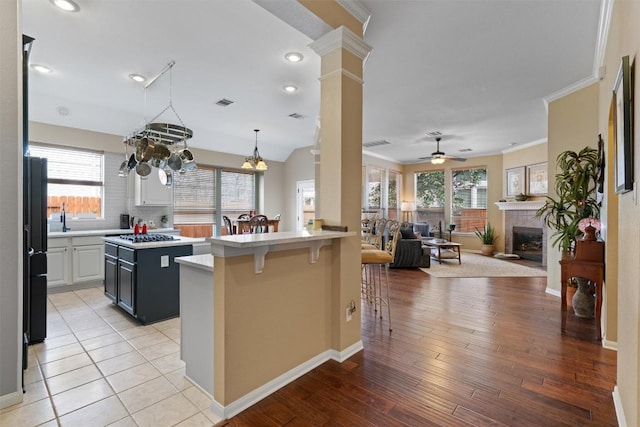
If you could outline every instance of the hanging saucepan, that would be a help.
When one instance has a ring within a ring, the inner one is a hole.
[[[146,162],[151,159],[154,152],[155,146],[155,141],[148,137],[143,137],[142,139],[138,140],[136,144],[136,148],[135,157],[138,162]]]
[[[168,187],[172,185],[173,178],[171,169],[167,167],[158,170],[158,174],[160,183]]]
[[[162,169],[166,166],[166,160],[154,157],[154,158],[151,159],[149,163],[150,165],[157,168]]]
[[[135,154],[131,154],[129,158],[127,166],[129,170],[131,170],[135,168],[137,164],[137,162],[135,158]]]
[[[136,167],[136,173],[142,177],[144,177],[148,176],[151,172],[151,166],[147,163],[139,163]]]
[[[171,153],[169,149],[166,145],[158,143],[156,143],[152,157],[155,159],[167,160],[170,156]]]
[[[193,155],[189,149],[188,148],[184,148],[184,149],[178,151],[179,155],[183,162],[188,162],[193,161]]]
[[[121,164],[118,173],[119,177],[125,177],[127,176],[129,172],[128,163],[128,155],[126,141],[125,142],[125,156],[124,160]]]
[[[179,171],[182,167],[182,160],[180,156],[177,152],[173,152],[170,156],[167,162],[168,166],[174,171]]]

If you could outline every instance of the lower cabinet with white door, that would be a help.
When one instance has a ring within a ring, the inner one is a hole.
[[[48,239],[47,262],[47,284],[50,289],[60,288],[64,286],[75,285],[101,284],[104,278],[104,245],[102,236],[88,236],[84,237],[52,238]]]

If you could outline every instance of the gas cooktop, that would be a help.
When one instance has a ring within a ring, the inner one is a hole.
[[[134,234],[120,235],[119,238],[135,243],[157,242],[161,241],[165,241],[176,240],[174,236],[166,234],[152,233],[150,234]]]

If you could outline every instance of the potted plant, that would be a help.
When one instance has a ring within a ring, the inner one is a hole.
[[[163,214],[162,216],[161,214],[160,220],[162,228],[166,228],[168,226],[169,218],[167,214]]]
[[[495,250],[495,241],[498,236],[495,231],[495,227],[494,229],[489,222],[488,222],[482,231],[475,227],[475,233],[482,242],[482,246],[481,251],[483,255],[488,256],[492,256]]]
[[[600,204],[597,199],[598,177],[601,158],[598,150],[587,146],[578,152],[568,150],[559,154],[556,163],[559,173],[556,174],[555,189],[556,197],[547,196],[545,203],[536,213],[536,218],[541,218],[549,229],[553,231],[552,245],[559,248],[566,254],[572,252],[575,245],[576,237],[580,234],[579,225],[580,220],[584,218],[599,218]]]

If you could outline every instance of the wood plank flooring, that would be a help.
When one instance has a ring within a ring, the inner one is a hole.
[[[558,298],[545,294],[546,278],[492,278],[470,279],[433,278],[417,269],[390,270],[392,299],[393,332],[389,334],[386,316],[381,321],[364,301],[361,309],[364,349],[343,363],[327,362],[235,417],[218,424],[226,426],[617,426],[612,394],[616,376],[616,352],[602,348],[595,340],[595,322],[569,315],[566,334],[560,334],[560,303]]]

